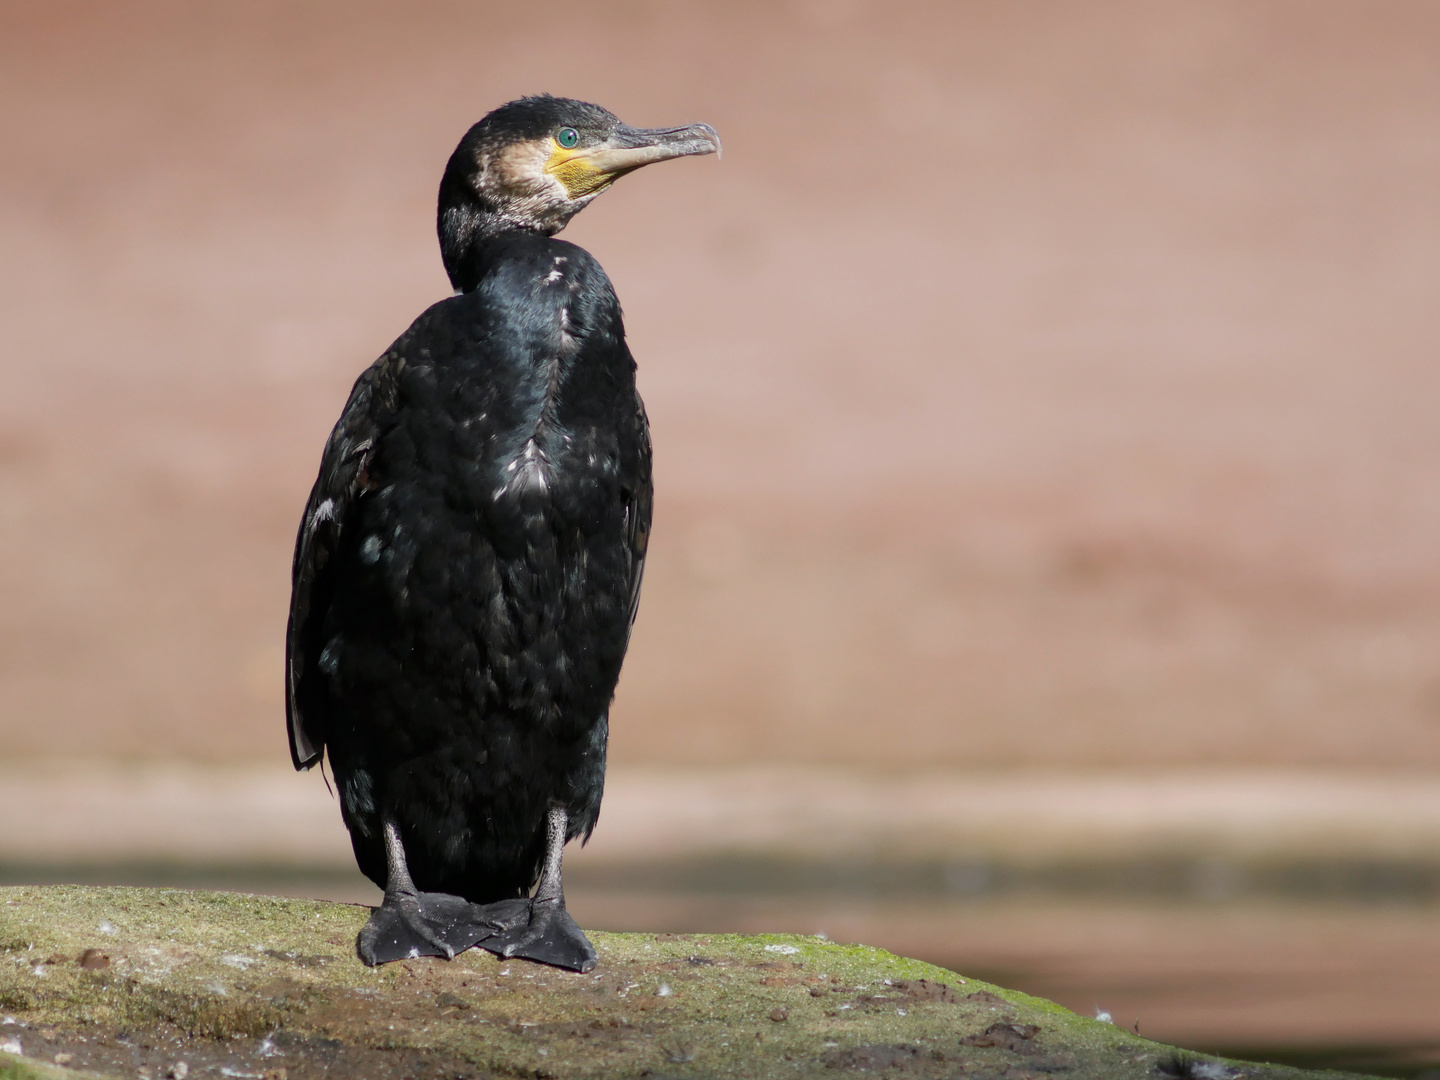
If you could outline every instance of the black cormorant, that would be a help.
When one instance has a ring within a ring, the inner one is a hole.
[[[305,770],[328,752],[358,865],[386,894],[356,941],[360,957],[369,965],[416,955],[452,955],[473,945],[583,971],[593,968],[596,952],[564,909],[561,848],[594,828],[602,795],[610,705],[635,616],[651,516],[651,451],[647,423],[612,284],[593,256],[553,235],[619,177],[649,163],[721,149],[712,127],[636,130],[596,105],[539,95],[503,105],[471,128],[449,159],[439,190],[438,229],[443,262],[457,294],[430,307],[358,380],[328,442],[299,530],[287,640],[289,737],[294,765]]]

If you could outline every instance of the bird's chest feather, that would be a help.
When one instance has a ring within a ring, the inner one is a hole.
[[[447,478],[447,500],[473,513],[478,527],[500,539],[517,529],[527,533],[532,544],[540,538],[536,533],[597,532],[609,514],[620,512],[627,471],[632,471],[639,451],[632,428],[636,402],[633,386],[604,372],[574,370],[594,358],[581,356],[548,361],[527,375],[530,385],[500,401],[492,391],[484,402],[452,417],[457,463]]]
[[[451,559],[492,553],[500,566],[543,577],[558,574],[573,583],[577,571],[608,562],[628,563],[624,534],[636,477],[648,477],[647,448],[630,359],[607,280],[575,258],[546,251],[543,258],[494,283],[493,294],[458,297],[444,304],[421,349],[412,346],[400,377],[398,420],[379,447],[372,480],[374,514],[414,530],[415,549],[449,550]]]

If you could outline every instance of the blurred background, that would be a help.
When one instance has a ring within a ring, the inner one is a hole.
[[[588,928],[793,931],[877,944],[1027,990],[1195,1048],[1417,1076],[1440,1069],[1440,13],[1431,0],[1060,0],[498,3],[491,2],[0,3],[0,880],[183,884],[373,901],[320,775],[291,773],[283,733],[283,640],[294,530],[326,436],[356,375],[448,287],[433,238],[433,198],[445,160],[465,128],[498,103],[540,90],[595,100],[638,126],[709,121],[725,138],[725,158],[684,161],[626,178],[566,231],[603,261],[620,293],[654,431],[658,503],[643,605],[612,717],[611,784],[595,840],[568,858],[572,910]]]

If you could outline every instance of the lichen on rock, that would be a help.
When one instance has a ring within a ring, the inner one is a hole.
[[[21,1054],[0,1056],[0,1078],[77,1076],[236,1077],[294,1080],[329,1075],[384,1080],[472,1077],[831,1078],[880,1072],[897,1078],[1040,1077],[1155,1080],[1173,1050],[1044,1001],[876,949],[788,935],[592,934],[600,966],[584,976],[471,949],[452,961],[424,958],[369,969],[355,958],[354,939],[369,910],[352,905],[219,893],[127,888],[22,887],[0,889],[0,1041]],[[1215,1062],[1241,1075],[1270,1080],[1316,1076],[1294,1068]]]

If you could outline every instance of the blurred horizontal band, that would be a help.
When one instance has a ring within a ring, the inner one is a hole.
[[[839,769],[776,767],[615,769],[610,775],[599,827],[587,849],[566,856],[580,866],[723,856],[952,863],[996,861],[1014,865],[1131,858],[1338,859],[1425,862],[1440,860],[1440,779],[1421,773],[1329,773],[1199,770],[1087,774],[1025,772],[882,774]],[[0,862],[29,865],[164,861],[233,864],[303,865],[316,870],[354,866],[337,804],[317,774],[296,775],[286,766],[11,762],[0,768]]]

